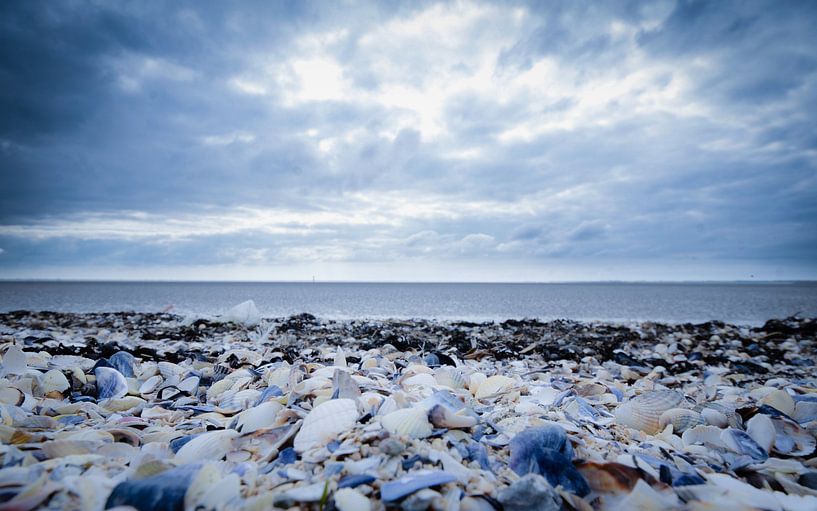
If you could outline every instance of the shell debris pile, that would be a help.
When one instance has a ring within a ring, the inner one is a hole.
[[[438,510],[593,509],[694,510],[727,509],[817,510],[817,378],[815,348],[817,321],[797,318],[770,321],[757,329],[717,323],[674,325],[647,323],[624,325],[529,320],[488,323],[413,321],[326,321],[304,314],[287,318],[236,323],[188,319],[166,314],[74,314],[15,312],[0,315],[0,509],[207,509]]]

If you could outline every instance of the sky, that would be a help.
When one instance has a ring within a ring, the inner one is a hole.
[[[817,279],[817,2],[776,0],[772,1],[564,2],[138,2],[46,1],[0,2],[0,278],[119,279],[480,281]]]

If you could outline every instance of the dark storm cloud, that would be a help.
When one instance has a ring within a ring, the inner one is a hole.
[[[817,261],[817,139],[812,126],[817,104],[817,9],[811,2],[624,2],[476,3],[175,2],[171,3],[6,2],[0,12],[0,270],[86,264],[132,266],[287,264],[294,261],[389,261],[474,258],[489,264],[548,258],[688,258],[713,262],[737,259]]]

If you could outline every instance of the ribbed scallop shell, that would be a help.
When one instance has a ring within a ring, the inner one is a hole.
[[[637,396],[619,406],[615,412],[616,422],[621,425],[637,429],[649,434],[654,434],[660,431],[659,419],[664,412],[677,406],[683,401],[683,395],[677,391],[665,390],[663,391],[652,391]]]
[[[477,372],[478,373],[472,373],[469,377],[469,384],[468,388],[471,394],[475,395],[479,389],[480,385],[486,381],[487,377],[485,374]]]
[[[496,375],[488,378],[480,384],[476,392],[475,397],[480,399],[495,395],[499,393],[504,392],[512,388],[516,385],[516,381],[514,379],[501,375]]]
[[[149,394],[155,391],[163,381],[161,375],[154,375],[146,380],[140,385],[139,390],[139,394]]]
[[[275,421],[276,415],[283,407],[280,403],[273,401],[268,401],[245,411],[238,415],[236,419],[236,429],[244,434],[253,432],[263,428],[273,427]]]
[[[456,413],[445,406],[440,404],[435,404],[430,410],[428,414],[431,423],[436,427],[453,429],[462,428],[468,428],[476,425],[477,421],[475,417]]]
[[[789,393],[782,389],[778,389],[771,392],[761,399],[758,403],[768,405],[776,409],[785,414],[790,416],[794,414],[795,406],[795,402]]]
[[[392,434],[406,436],[417,439],[425,438],[431,435],[433,429],[431,423],[429,422],[426,410],[419,408],[406,408],[394,411],[386,415],[381,418],[381,423],[384,428]]]
[[[301,453],[317,447],[322,447],[335,438],[341,433],[350,429],[356,424],[358,417],[358,411],[355,401],[348,399],[334,399],[322,403],[309,412],[304,421],[294,440],[294,447],[297,452]]]
[[[435,370],[434,377],[438,384],[446,386],[455,389],[465,388],[468,384],[468,379],[461,370],[448,366],[441,366]]]
[[[704,420],[699,413],[689,409],[681,408],[672,408],[662,413],[659,419],[659,430],[663,430],[667,425],[672,424],[674,433],[680,435],[686,430],[696,426],[704,424]]]

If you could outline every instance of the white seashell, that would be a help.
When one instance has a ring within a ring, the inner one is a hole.
[[[102,401],[99,405],[107,411],[118,412],[130,411],[145,405],[146,401],[138,397],[132,396],[125,396],[121,398],[113,398]]]
[[[705,422],[710,425],[720,428],[726,428],[729,424],[728,417],[724,414],[714,409],[710,408],[703,408],[700,413]]]
[[[3,356],[2,361],[2,368],[0,371],[0,376],[15,375],[20,375],[25,374],[27,367],[26,354],[16,345],[11,345]]]
[[[424,373],[420,373],[410,377],[406,379],[402,382],[403,387],[408,389],[412,387],[433,387],[437,385],[437,381],[432,375]]]
[[[176,454],[175,459],[178,464],[182,464],[205,461],[219,461],[233,448],[233,441],[239,434],[237,431],[229,429],[203,433],[182,446]]]
[[[817,402],[813,401],[803,401],[796,402],[794,414],[792,416],[798,423],[803,424],[816,420],[817,420]]]
[[[201,379],[197,376],[193,375],[186,378],[180,382],[177,386],[178,389],[192,394],[195,394],[198,389],[198,386]]]
[[[774,425],[770,417],[762,413],[758,413],[746,423],[746,433],[756,442],[768,452],[770,451],[775,439],[776,433]]]
[[[261,392],[255,389],[247,389],[236,392],[232,392],[223,394],[219,403],[219,408],[222,413],[227,413],[240,411],[248,409],[252,404],[256,402],[261,395]]]
[[[475,426],[477,422],[476,418],[471,416],[463,415],[456,413],[445,406],[438,404],[432,407],[428,413],[428,417],[431,423],[437,427],[454,429],[463,428],[467,428]]]
[[[781,389],[776,389],[768,394],[758,402],[761,404],[765,404],[770,406],[789,416],[793,416],[795,409],[795,402],[789,393]]]
[[[322,447],[335,438],[342,432],[350,430],[356,423],[359,415],[355,401],[350,399],[334,399],[322,403],[309,412],[294,439],[294,448],[297,452],[301,453],[317,447]]]
[[[275,422],[276,415],[283,407],[280,403],[273,401],[268,401],[242,412],[237,416],[236,423],[236,429],[244,434],[249,433],[265,428],[272,427]]]
[[[699,413],[689,409],[681,408],[673,408],[662,413],[659,419],[659,430],[663,430],[668,425],[672,424],[674,433],[680,436],[686,430],[696,426],[704,424],[704,420]]]
[[[68,380],[62,372],[58,370],[50,370],[43,376],[40,385],[42,392],[46,395],[52,392],[62,393],[70,387]]]
[[[356,490],[351,488],[341,488],[335,492],[334,499],[335,507],[340,511],[370,511],[371,507],[371,503],[368,498]]]
[[[446,386],[455,389],[466,388],[469,382],[468,379],[461,370],[448,366],[441,366],[434,371],[434,377],[438,384]]]
[[[138,390],[140,394],[149,394],[155,391],[163,381],[161,376],[157,375],[154,375],[141,384]]]
[[[713,426],[701,425],[687,430],[681,435],[685,446],[691,446],[697,444],[701,444],[708,447],[714,446],[717,447],[725,447],[725,446],[721,437],[722,429]]]
[[[333,361],[333,365],[337,367],[347,367],[347,363],[344,352],[342,347],[338,347]]]
[[[817,444],[817,439],[807,430],[802,428],[793,421],[780,417],[772,419],[776,433],[775,440],[772,450],[778,453],[794,456],[804,456],[813,453]]]
[[[666,391],[652,391],[641,394],[622,404],[615,411],[615,417],[618,424],[640,430],[648,434],[657,434],[660,430],[660,424],[659,419],[664,412],[678,406],[683,401],[683,395],[675,391],[664,390]]]
[[[0,387],[0,403],[5,404],[18,406],[22,404],[26,397],[24,393],[18,389],[14,387],[8,386]]]
[[[184,496],[184,509],[224,509],[226,504],[230,501],[240,497],[240,479],[234,472],[223,477],[215,464],[207,463],[199,470],[191,482]]]
[[[468,388],[472,395],[476,395],[477,392],[480,386],[487,378],[485,374],[477,372],[470,374],[469,379],[469,384]]]
[[[480,384],[476,392],[475,396],[477,399],[481,399],[508,391],[516,385],[516,381],[514,379],[501,375],[496,375],[488,378]]]
[[[431,423],[429,422],[427,412],[421,408],[407,408],[394,411],[386,415],[381,418],[381,425],[392,434],[406,436],[417,439],[425,438],[431,435],[433,429]]]
[[[168,380],[174,377],[180,377],[186,370],[177,364],[164,361],[160,361],[162,362],[158,362],[158,369],[162,376],[167,380]]]
[[[79,455],[95,453],[102,444],[101,442],[89,440],[55,440],[45,442],[40,445],[40,450],[50,459],[73,455]]]

